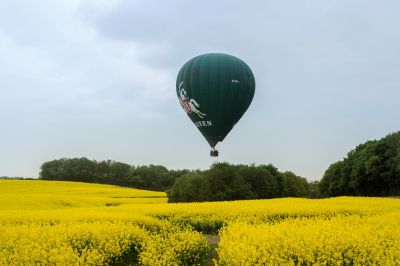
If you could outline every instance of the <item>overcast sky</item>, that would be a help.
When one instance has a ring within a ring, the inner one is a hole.
[[[161,164],[171,168],[207,169],[216,159],[210,158],[208,144],[180,107],[175,91],[175,79],[180,68],[187,60],[202,53],[217,52],[232,54],[242,59],[252,68],[256,81],[256,94],[249,109],[223,143],[218,145],[220,156],[217,160],[233,163],[273,164],[281,170],[289,170],[312,180],[319,180],[330,164],[343,158],[349,150],[369,139],[380,138],[389,133],[400,129],[400,1],[297,1],[210,1],[164,1],[72,0],[12,1],[0,0],[0,175],[37,177],[42,162],[63,157],[85,157],[98,160],[110,159],[136,165],[149,164]]]

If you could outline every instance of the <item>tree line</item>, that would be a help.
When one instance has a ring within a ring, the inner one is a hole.
[[[0,180],[34,180],[33,178],[19,177],[14,177],[4,176],[0,176]]]
[[[289,197],[318,197],[318,187],[316,182],[309,182],[304,178],[298,176],[291,172],[279,172],[277,168],[272,165],[234,165],[226,163],[215,163],[207,170],[169,170],[165,167],[160,165],[134,166],[125,163],[108,160],[104,161],[91,160],[83,157],[81,158],[63,158],[46,162],[42,164],[39,178],[45,180],[75,181],[108,184],[160,191],[166,191],[171,202],[208,201]]]
[[[247,199],[257,199],[283,197],[308,197],[312,198],[349,195],[348,196],[400,196],[400,132],[390,134],[379,140],[371,140],[359,145],[355,149],[350,151],[344,159],[330,165],[320,182],[316,181],[311,182],[290,172],[279,172],[277,168],[272,165],[235,165],[227,163],[216,163],[206,170],[170,170],[161,165],[155,165],[133,166],[125,163],[108,160],[104,161],[90,160],[86,158],[63,158],[46,162],[42,164],[39,178],[46,180],[59,180],[88,182],[108,184],[160,191],[166,191],[170,202],[211,201]]]
[[[171,189],[167,191],[169,202],[191,202],[214,201],[240,200],[247,199],[266,199],[282,197],[318,197],[318,192],[317,183],[313,182],[309,183],[306,179],[298,176],[291,172],[280,172],[272,164],[255,166],[256,165],[234,165],[227,163],[215,163],[207,171],[192,171],[185,174],[178,178]]]
[[[359,145],[353,150],[350,151],[344,159],[334,163],[327,169],[319,185],[321,193],[327,196],[337,196],[341,195],[360,196],[389,196],[400,195],[400,132],[390,134],[379,140],[371,140]]]
[[[39,178],[45,180],[74,181],[107,184],[159,191],[164,191],[171,188],[176,178],[190,171],[187,170],[169,170],[165,167],[160,165],[134,166],[124,163],[110,160],[102,161],[91,160],[83,157],[81,158],[63,158],[50,161],[43,163],[40,171]]]

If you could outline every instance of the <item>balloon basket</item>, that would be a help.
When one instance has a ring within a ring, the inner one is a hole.
[[[218,150],[212,149],[210,152],[210,156],[213,157],[218,157],[219,153]]]

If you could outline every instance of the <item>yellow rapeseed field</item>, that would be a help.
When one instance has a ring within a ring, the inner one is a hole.
[[[219,265],[400,265],[400,200],[387,198],[360,198],[342,197],[318,200],[289,198],[283,199],[204,203],[168,204],[165,193],[102,185],[73,182],[0,180],[0,265],[127,265],[131,264],[152,265],[203,265],[210,250],[205,234],[219,234],[221,239],[214,262]]]

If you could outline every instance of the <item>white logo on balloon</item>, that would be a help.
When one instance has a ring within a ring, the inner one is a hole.
[[[187,114],[191,114],[192,112],[198,115],[200,119],[207,115],[201,112],[197,108],[201,107],[200,106],[194,99],[190,99],[187,95],[187,94],[183,86],[183,81],[182,81],[179,86],[179,100],[181,105]]]

